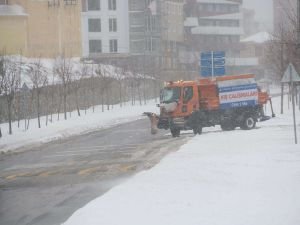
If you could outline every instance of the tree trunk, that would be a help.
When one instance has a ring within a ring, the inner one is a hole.
[[[281,114],[285,113],[284,112],[283,110],[283,106],[284,104],[283,105],[284,101],[284,84],[281,84]]]
[[[147,104],[146,99],[146,80],[144,77],[143,84],[143,93],[144,101],[144,105],[146,105]]]
[[[8,108],[8,112],[9,128],[9,134],[12,135],[12,108],[11,110],[12,104],[12,100],[10,96],[8,96],[7,99]]]
[[[29,128],[30,122],[30,116],[27,121],[27,125],[26,130],[30,129]]]
[[[57,111],[57,116],[58,114],[57,118],[58,122],[60,120],[60,116],[61,104],[61,96],[59,96],[59,103]]]
[[[92,108],[94,114],[95,111],[95,92],[93,89],[92,100]]]
[[[51,112],[50,117],[51,124],[53,121],[53,115],[54,101],[54,90],[55,89],[51,88],[51,107],[50,114]]]
[[[122,84],[120,81],[119,86],[119,95],[120,107],[122,107]]]
[[[63,100],[64,114],[64,119],[67,120],[67,111],[66,100],[67,98],[65,93],[64,92]]]
[[[109,102],[110,97],[108,88],[107,87],[105,94],[106,92],[106,99],[107,109],[109,112],[110,108],[110,100]]]
[[[78,94],[76,90],[75,95],[76,107],[79,118],[81,116],[79,107]]]
[[[139,85],[137,89],[138,89],[138,94],[140,105],[142,105],[142,100],[140,87]]]
[[[47,88],[46,93],[46,125],[45,123],[46,127],[48,124],[49,110],[49,98],[48,100],[49,96],[48,93],[49,95],[48,91],[49,91],[48,87],[45,88]]]
[[[134,91],[134,86],[135,85],[131,84],[131,101],[133,106],[135,104]]]
[[[40,94],[38,89],[37,91],[37,109],[38,123],[38,128],[41,128],[40,115]]]
[[[20,94],[18,94],[17,101],[17,107],[16,105],[17,111],[17,116],[18,124],[18,128],[20,128],[20,109],[21,111],[20,104]]]
[[[102,93],[101,96],[101,102],[102,108],[102,112],[104,112],[104,93]]]

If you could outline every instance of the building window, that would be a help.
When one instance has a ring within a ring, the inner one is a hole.
[[[101,9],[100,4],[100,0],[88,0],[88,11],[99,11]]]
[[[117,30],[117,19],[115,18],[110,18],[109,21],[109,31],[112,32],[116,32]]]
[[[101,32],[101,19],[88,19],[88,31],[91,32]]]
[[[113,52],[118,52],[118,41],[115,39],[109,41],[110,48],[110,52],[115,53]]]
[[[145,19],[146,19],[146,30],[149,31],[155,31],[157,29],[156,22],[156,17],[151,15],[147,15]]]
[[[150,37],[146,39],[146,44],[145,42],[146,46],[146,51],[152,52],[157,50],[158,46],[158,40],[155,38],[150,38]]]
[[[89,52],[92,53],[101,53],[102,51],[102,41],[100,40],[89,40]]]
[[[117,6],[116,5],[116,0],[108,0],[108,6],[109,10],[116,10]]]
[[[76,5],[77,4],[77,0],[64,0],[65,5]]]

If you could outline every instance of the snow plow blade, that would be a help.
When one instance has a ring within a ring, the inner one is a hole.
[[[154,135],[158,133],[158,127],[157,127],[159,119],[159,116],[154,113],[148,112],[144,112],[143,115],[147,116],[149,118],[151,126],[151,134]]]

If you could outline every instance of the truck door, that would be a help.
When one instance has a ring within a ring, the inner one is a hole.
[[[193,88],[193,86],[187,86],[183,88],[183,98],[182,113],[188,115],[193,111],[193,104],[191,104],[191,99],[192,101],[194,93]]]

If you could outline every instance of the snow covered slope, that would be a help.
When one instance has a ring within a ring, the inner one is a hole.
[[[258,129],[248,131],[238,130],[223,133],[219,128],[209,129],[204,129],[203,135],[195,137],[191,140],[178,151],[167,156],[160,164],[148,171],[140,173],[121,185],[114,188],[102,196],[94,200],[81,209],[74,213],[64,225],[122,225],[211,225],[295,225],[300,224],[300,146],[294,144],[291,111],[279,116],[278,109],[279,104],[278,97],[276,104],[278,117],[264,123],[258,124]],[[297,110],[299,132],[299,110]]]

